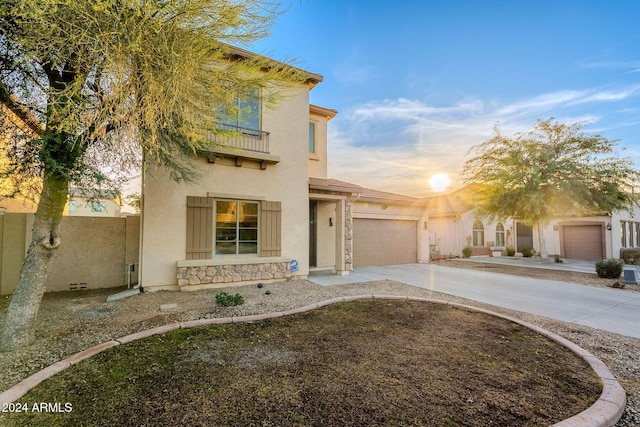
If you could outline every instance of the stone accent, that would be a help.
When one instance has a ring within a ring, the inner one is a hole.
[[[274,263],[266,263],[227,265],[220,265],[189,267],[178,267],[177,280],[179,286],[232,283],[238,282],[260,280],[287,279],[292,277],[290,269],[290,264],[286,262],[278,262]]]
[[[353,224],[352,207],[353,203],[351,200],[347,200],[345,204],[345,249],[344,247],[345,255],[345,271],[353,271]]]

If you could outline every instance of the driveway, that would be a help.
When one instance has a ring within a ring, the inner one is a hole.
[[[510,275],[424,264],[407,264],[402,265],[367,267],[356,268],[349,276],[321,275],[311,275],[308,280],[321,285],[334,285],[387,279],[418,287],[453,295],[497,306],[609,331],[633,337],[640,338],[640,293],[616,289],[605,289],[564,282],[536,279]]]

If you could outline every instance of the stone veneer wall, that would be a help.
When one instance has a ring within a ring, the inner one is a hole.
[[[275,262],[273,263],[266,263],[226,265],[199,266],[189,267],[179,267],[177,277],[179,287],[180,286],[228,283],[257,280],[287,279],[292,277],[290,269],[290,264],[286,262]]]
[[[348,271],[353,271],[353,222],[352,207],[353,203],[348,199],[345,205],[345,269]]]

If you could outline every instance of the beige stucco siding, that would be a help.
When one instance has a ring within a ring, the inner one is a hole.
[[[335,261],[336,223],[336,204],[330,202],[318,203],[317,228],[317,268],[331,268],[335,267]],[[333,226],[329,225],[333,222]]]
[[[308,103],[308,87],[301,85],[283,93],[282,102],[274,109],[262,109],[262,130],[270,133],[270,154],[280,156],[280,162],[262,171],[258,165],[246,160],[240,168],[233,163],[217,162],[211,165],[205,158],[199,158],[194,161],[202,175],[198,183],[189,185],[172,183],[168,178],[167,171],[153,170],[145,176],[144,182],[142,256],[141,269],[143,286],[150,287],[176,285],[177,261],[186,259],[186,196],[206,196],[258,200],[280,201],[282,205],[282,256],[299,261],[299,275],[308,274]]]
[[[327,117],[311,112],[309,116],[309,123],[313,123],[315,126],[315,153],[308,153],[309,177],[326,178],[327,176],[327,143],[328,139],[327,130]]]

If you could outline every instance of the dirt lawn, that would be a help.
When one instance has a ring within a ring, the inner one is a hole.
[[[72,404],[73,411],[61,414],[19,413],[4,417],[3,425],[134,425],[377,426],[415,425],[450,426],[529,426],[550,425],[586,409],[598,398],[602,385],[586,363],[568,350],[519,325],[495,317],[440,304],[392,300],[371,300],[337,304],[301,314],[250,324],[234,324],[177,331],[120,346],[81,363],[44,382],[20,401],[29,402],[57,401]]]
[[[427,327],[426,319],[417,320],[391,306],[380,311],[384,322],[355,331],[356,318],[334,319],[335,331],[308,332],[312,354],[306,366],[316,366],[315,379],[325,377],[326,385],[314,389],[315,381],[299,380],[298,384],[306,384],[305,394],[295,390],[303,405],[331,411],[322,401],[331,401],[343,407],[340,417],[366,417],[370,413],[372,425],[383,425],[382,419],[391,420],[396,416],[373,411],[388,400],[392,406],[400,404],[393,398],[394,387],[406,384],[411,408],[423,410],[421,417],[433,410],[440,422],[432,425],[487,425],[492,420],[479,418],[485,412],[506,414],[507,423],[492,421],[493,425],[526,425],[532,420],[558,420],[584,409],[599,396],[599,386],[595,389],[591,372],[580,360],[576,368],[574,357],[565,350],[523,330],[458,310],[440,310],[448,316]],[[339,296],[382,294],[416,296],[483,306],[463,299],[390,281],[323,287],[304,280],[294,280],[268,285],[260,289],[254,285],[192,292],[167,292],[147,293],[113,302],[106,302],[106,298],[120,289],[53,293],[45,295],[37,320],[37,343],[14,353],[0,353],[0,390],[4,390],[41,369],[86,348],[139,331],[173,322],[283,311]],[[443,265],[575,282],[593,286],[610,286],[614,281],[588,274],[510,266],[498,266],[451,260],[437,263]],[[621,349],[633,349],[636,341],[614,335],[590,350],[604,355],[604,361],[616,368],[628,390],[636,390],[636,377],[627,365],[618,367]],[[273,345],[287,346],[285,339],[277,344],[253,348],[229,357],[233,360],[243,360],[244,367],[227,378],[240,378],[240,373],[261,369],[259,376],[284,367],[277,363],[258,363],[249,370],[242,355],[263,354],[265,360],[300,360],[289,352],[273,352]],[[218,307],[214,296],[220,291],[242,294],[246,303],[237,307]],[[547,325],[579,341],[591,335],[584,328],[553,322]],[[89,401],[106,409],[109,404],[89,396],[104,385],[93,384],[85,394],[72,397],[75,409]],[[175,385],[170,377],[166,404],[177,408],[191,404],[179,398]],[[563,396],[576,404],[563,413],[555,412],[555,398],[549,401],[547,396]],[[11,423],[38,425],[45,419],[28,419],[18,415],[11,418]],[[430,406],[436,396],[453,404],[446,411]],[[348,368],[329,365],[338,355],[347,356],[344,363],[357,363]],[[197,367],[206,352],[187,363],[177,359],[175,366]],[[9,301],[7,296],[0,299],[0,326]],[[432,333],[449,335],[449,343],[434,345],[436,338]],[[471,410],[465,423],[457,416],[460,406]],[[453,350],[454,344],[479,344],[472,350]],[[51,392],[38,395],[38,400],[59,401]],[[358,402],[358,411],[345,410],[349,398]],[[144,351],[152,357],[163,358],[164,345],[155,345],[160,354]],[[625,419],[636,420],[635,406],[627,408]],[[341,425],[359,425],[360,421],[344,418]],[[0,414],[0,425],[10,425],[6,414]],[[418,425],[422,423],[405,419],[399,425]],[[155,372],[165,372],[172,362],[168,361]],[[506,377],[498,379],[498,368],[505,368]],[[59,426],[64,417],[44,423]],[[294,414],[284,425],[297,425]],[[392,388],[384,390],[373,386],[379,382]],[[368,383],[356,374],[369,373]],[[315,322],[318,327],[332,323],[324,320]],[[513,352],[513,345],[525,349],[522,353]],[[134,348],[133,344],[118,347],[123,351]],[[149,390],[159,390],[160,384],[152,384]],[[544,388],[534,386],[541,377]],[[331,372],[347,374],[338,379]],[[400,337],[407,348],[397,346]],[[43,386],[53,386],[54,382],[46,381]],[[390,354],[394,349],[400,349],[400,354]],[[273,403],[282,397],[274,397],[268,401]],[[408,337],[418,331],[429,332]],[[628,397],[634,402],[635,391]],[[151,360],[144,363],[156,367]]]

